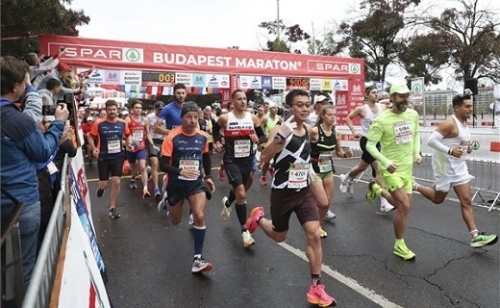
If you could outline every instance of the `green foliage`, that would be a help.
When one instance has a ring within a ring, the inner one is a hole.
[[[306,32],[297,24],[290,26],[286,26],[282,20],[277,21],[261,22],[257,27],[267,30],[268,34],[276,37],[273,39],[267,39],[265,51],[285,52],[290,53],[291,51],[291,45],[300,41],[306,40],[310,38],[310,35]],[[295,53],[301,53],[297,50],[294,50]]]
[[[89,23],[90,19],[82,10],[77,11],[66,8],[64,4],[71,4],[71,0],[10,0],[1,2],[1,32],[3,38],[20,38],[16,39],[2,40],[1,53],[17,56],[23,56],[29,52],[38,51],[39,47],[36,37],[41,34],[50,34],[74,36],[79,35],[76,27]]]
[[[334,56],[340,54],[341,50],[339,43],[335,40],[334,36],[334,32],[329,31],[320,39],[316,37],[312,37],[307,40],[307,46],[308,44],[307,50],[309,54],[323,55],[328,56]]]

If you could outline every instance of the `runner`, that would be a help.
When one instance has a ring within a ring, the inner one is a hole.
[[[224,166],[224,162],[222,158],[221,160],[220,165],[218,172],[218,177],[221,182],[223,182],[225,178]],[[229,111],[230,112],[233,111],[233,105],[231,101],[227,103],[227,109],[222,109],[221,111],[221,115],[227,115]],[[221,144],[224,144],[224,140],[222,136],[221,140]],[[223,135],[222,128],[219,132],[220,135]],[[218,122],[218,117],[217,120]]]
[[[154,133],[166,135],[170,132],[169,131],[182,124],[180,114],[187,95],[186,90],[186,86],[181,83],[175,84],[173,89],[174,93],[174,101],[165,106],[161,111],[159,115],[159,118],[154,125]]]
[[[476,248],[495,244],[498,239],[497,235],[487,235],[478,231],[475,221],[472,204],[470,188],[470,180],[475,177],[469,174],[466,162],[465,157],[472,152],[472,147],[470,143],[470,134],[467,123],[472,111],[472,97],[469,95],[458,95],[453,98],[452,103],[454,111],[453,115],[439,125],[430,137],[427,144],[435,150],[432,156],[432,163],[434,175],[436,181],[433,188],[414,183],[413,188],[434,203],[439,204],[444,201],[450,189],[453,188],[460,200],[462,217],[468,229],[471,239],[470,246]]]
[[[176,225],[181,222],[184,199],[186,199],[193,214],[194,222],[193,234],[194,238],[194,258],[192,266],[192,273],[198,273],[212,270],[212,264],[205,261],[202,256],[205,235],[206,231],[205,210],[207,199],[211,199],[211,194],[216,190],[211,177],[211,158],[208,147],[208,140],[206,134],[198,129],[198,108],[195,102],[188,102],[182,107],[181,116],[182,122],[181,126],[173,129],[165,139],[162,145],[160,161],[161,170],[169,174],[169,181],[167,185],[168,201],[170,205],[169,216],[172,224]],[[204,172],[204,183],[202,169]]]
[[[224,150],[223,159],[224,166],[229,182],[232,186],[229,196],[222,199],[223,208],[221,214],[223,221],[227,221],[231,213],[231,205],[233,201],[236,201],[235,207],[237,216],[240,223],[244,247],[248,247],[256,243],[246,228],[247,213],[246,198],[246,191],[250,188],[251,182],[252,164],[255,154],[253,144],[258,144],[265,139],[264,133],[256,116],[251,114],[246,111],[247,99],[244,90],[235,90],[232,94],[233,110],[226,115],[221,115],[218,120],[214,128],[214,147],[220,153]],[[221,144],[220,127],[224,132],[224,145]]]
[[[132,135],[132,149],[127,152],[128,159],[132,175],[130,183],[130,188],[134,189],[138,188],[135,182],[135,178],[138,168],[143,185],[142,199],[152,197],[148,189],[148,173],[146,167],[147,152],[146,147],[146,142],[149,144],[154,144],[150,134],[148,118],[142,115],[142,102],[136,99],[132,104],[132,110],[130,116],[125,119],[126,122]]]
[[[269,115],[264,117],[263,118],[262,126],[264,130],[265,135],[268,136],[270,132],[276,125],[281,119],[277,114],[278,108],[275,103],[271,101],[268,106],[269,106]],[[261,171],[260,184],[264,186],[267,185],[266,173],[269,171],[271,178],[273,177],[274,173],[273,169],[271,166],[271,162],[267,162],[265,163],[261,163],[260,166]],[[262,150],[267,144],[262,144]],[[263,107],[259,107],[260,110],[262,108],[262,114],[264,111]]]
[[[372,167],[372,174],[375,178],[376,182],[383,188],[384,184],[378,172],[378,164],[374,157],[366,150],[367,136],[372,121],[380,116],[386,108],[385,105],[377,103],[378,99],[378,89],[374,86],[366,87],[366,104],[355,108],[348,116],[345,120],[355,139],[360,139],[360,147],[363,152],[361,159],[358,164],[354,167],[346,174],[340,174],[340,189],[343,194],[349,191],[350,194],[353,194],[352,180],[356,178],[361,173],[367,169],[370,164]],[[388,202],[386,198],[382,196],[381,199],[380,212],[389,212],[394,210],[394,206]],[[361,117],[361,133],[357,132],[352,121],[357,116]],[[377,146],[380,151],[380,145],[377,145]]]
[[[329,210],[334,191],[334,175],[335,169],[333,165],[333,156],[334,152],[338,157],[347,158],[352,157],[352,153],[349,149],[343,152],[340,136],[335,131],[335,127],[336,111],[334,105],[325,105],[319,114],[317,125],[311,128],[310,138],[311,144],[311,157],[312,165],[315,175],[314,180],[311,185],[313,192],[317,199],[317,204],[319,212],[319,218],[320,224],[325,219],[332,220],[337,216]],[[321,225],[320,227],[320,238],[327,238],[327,233]]]
[[[94,123],[90,132],[90,136],[87,140],[95,157],[97,157],[97,164],[99,176],[99,185],[96,193],[98,198],[102,197],[108,185],[109,176],[111,173],[111,190],[109,212],[109,216],[115,219],[120,218],[120,214],[116,210],[117,203],[120,191],[120,180],[122,173],[122,164],[125,157],[123,147],[123,137],[127,138],[126,147],[128,150],[132,150],[132,137],[127,124],[118,118],[118,103],[112,99],[105,102],[106,110],[106,117]],[[93,138],[97,138],[97,145],[96,145]]]
[[[157,202],[161,198],[161,194],[159,189],[158,176],[159,165],[158,158],[163,140],[166,135],[160,134],[155,132],[154,124],[160,119],[159,116],[164,104],[162,101],[157,101],[154,106],[154,111],[146,116],[149,123],[149,130],[153,143],[149,143],[148,148],[150,165],[151,167],[151,174],[154,187],[154,196]],[[152,125],[150,124],[155,123]]]
[[[393,104],[391,109],[384,112],[372,122],[367,137],[366,149],[379,163],[379,172],[387,186],[396,210],[393,221],[396,240],[393,253],[405,260],[412,260],[417,256],[406,245],[404,239],[408,215],[410,211],[412,196],[412,185],[413,163],[421,163],[420,149],[419,116],[415,110],[408,109],[409,89],[405,84],[395,84],[390,89],[390,93]],[[382,188],[377,184],[373,182],[369,186],[369,192],[366,200],[371,204],[375,198],[381,195]],[[377,147],[379,142],[381,146],[381,152]]]
[[[310,155],[311,151],[308,128],[305,124],[310,112],[309,94],[303,90],[292,90],[287,95],[285,100],[288,107],[293,110],[293,115],[280,125],[276,126],[268,136],[269,144],[263,151],[261,155],[262,160],[269,162],[274,156],[275,166],[275,175],[272,182],[270,204],[271,220],[264,218],[264,207],[257,207],[253,209],[246,225],[249,232],[253,234],[259,225],[266,235],[277,242],[285,241],[288,232],[290,215],[294,212],[302,226],[307,240],[306,254],[309,260],[311,279],[307,299],[309,303],[325,307],[336,304],[336,300],[325,292],[325,286],[321,283],[322,246],[319,235],[319,223],[317,201],[309,185],[310,179]]]

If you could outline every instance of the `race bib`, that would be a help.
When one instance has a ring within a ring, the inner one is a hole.
[[[300,189],[306,187],[308,184],[308,179],[309,163],[296,163],[291,165],[289,172],[288,187],[288,188],[295,189]]]
[[[331,152],[321,152],[318,159],[318,164],[319,172],[322,173],[326,173],[332,171],[333,169],[331,158],[333,153]]]
[[[195,170],[199,170],[199,164],[200,164],[198,160],[182,160],[182,158],[179,162],[179,168],[182,169]],[[179,177],[178,178],[182,180],[191,181],[197,180],[197,178],[187,178],[179,175]]]
[[[143,140],[144,134],[143,130],[139,130],[141,131],[134,131],[132,135],[132,138],[136,140],[141,141]]]
[[[235,140],[234,143],[234,154],[235,158],[238,158],[249,157],[251,153],[251,144],[250,140]]]
[[[409,143],[413,141],[412,134],[411,122],[410,120],[406,120],[406,121],[395,122],[393,125],[395,136],[395,143],[398,144],[402,144]]]
[[[107,143],[108,149],[108,153],[111,154],[119,153],[121,150],[121,144],[120,140],[108,140]]]

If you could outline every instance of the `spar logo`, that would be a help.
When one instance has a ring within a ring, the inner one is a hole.
[[[308,71],[311,72],[332,72],[340,74],[349,74],[350,72],[350,67],[348,63],[339,62],[335,61],[326,61],[308,60],[307,65]]]
[[[353,63],[349,65],[349,73],[354,74],[360,74],[361,70],[360,65],[356,63]]]
[[[73,46],[64,46],[65,48],[64,58],[68,58],[85,60],[106,61],[116,61],[134,63],[144,63],[144,50],[141,48],[126,48],[105,46],[83,45]],[[51,45],[51,51],[56,51],[63,45]]]

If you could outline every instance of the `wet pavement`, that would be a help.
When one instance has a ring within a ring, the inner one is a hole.
[[[115,307],[313,307],[306,302],[306,294],[310,277],[305,255],[305,237],[297,220],[293,214],[287,240],[281,244],[274,243],[259,229],[254,236],[257,244],[247,249],[243,248],[238,222],[234,210],[229,221],[224,223],[220,220],[221,199],[231,189],[227,181],[220,183],[213,171],[217,189],[206,209],[207,230],[203,257],[214,265],[212,271],[199,275],[192,275],[193,242],[191,228],[188,224],[188,205],[184,205],[183,221],[174,227],[164,215],[158,214],[154,200],[140,198],[141,189],[133,190],[128,187],[129,178],[122,179],[119,208],[122,218],[115,220],[108,217],[109,191],[100,199],[95,196],[97,170],[95,166],[86,168],[90,186],[94,224],[109,276],[107,290]],[[493,308],[500,307],[500,281],[499,244],[477,249],[469,247],[468,231],[461,217],[459,204],[451,200],[435,206],[418,194],[414,197],[405,238],[407,245],[418,255],[414,262],[403,261],[391,253],[394,240],[392,220],[393,213],[379,213],[377,205],[368,205],[364,199],[367,186],[364,182],[355,183],[353,195],[339,193],[337,177],[332,210],[338,216],[333,222],[324,223],[329,236],[322,240],[324,257],[322,279],[328,293],[336,298],[339,307],[367,308],[374,307],[470,307]],[[498,234],[500,227],[500,210],[488,212],[486,208],[475,207],[476,220],[479,230]],[[256,179],[248,195],[249,209],[255,205],[262,205],[268,212],[270,187],[261,186]],[[338,175],[348,170],[348,164],[336,163]],[[213,158],[214,165],[219,159]]]

